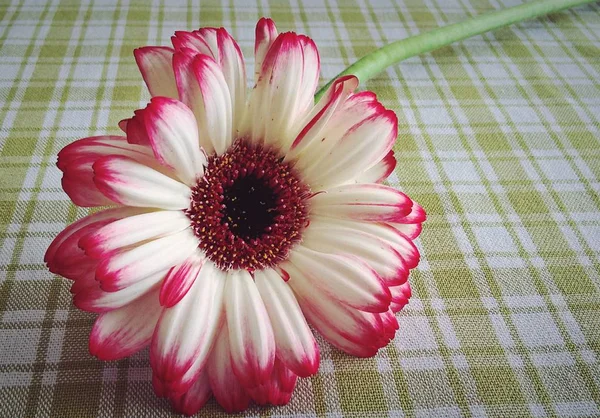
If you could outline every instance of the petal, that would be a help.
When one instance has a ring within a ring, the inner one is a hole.
[[[50,271],[56,274],[62,274],[58,272],[61,266],[68,265],[71,259],[84,256],[86,255],[78,246],[79,239],[94,228],[122,218],[140,213],[140,209],[134,208],[117,208],[101,211],[87,216],[79,220],[68,226],[56,236],[48,248],[45,254],[44,259]]]
[[[115,206],[115,202],[109,199],[97,189],[93,179],[92,161],[85,161],[81,159],[79,164],[71,164],[64,172],[61,181],[61,185],[64,191],[75,205],[82,207]]]
[[[112,155],[120,155],[130,157],[137,160],[144,159],[152,155],[150,151],[145,147],[129,144],[123,136],[97,136],[95,137],[89,137],[80,139],[64,147],[58,154],[57,166],[61,171],[65,171],[69,166],[81,158],[96,159],[103,156]]]
[[[255,58],[255,80],[257,83],[261,72],[263,62],[266,56],[268,51],[278,35],[278,33],[274,22],[269,18],[262,17],[257,23],[255,30],[255,46],[254,50]]]
[[[391,308],[393,312],[397,312],[401,310],[408,303],[410,298],[412,294],[411,288],[409,282],[407,282],[399,286],[390,287],[390,291],[392,295],[392,301]]]
[[[166,277],[161,287],[160,296],[160,301],[161,305],[170,308],[177,304],[187,293],[195,281],[205,261],[204,255],[198,250],[186,259],[183,263],[171,268]]]
[[[412,203],[411,212],[405,217],[399,220],[395,223],[389,224],[411,240],[417,238],[421,231],[422,227],[421,223],[426,220],[426,214],[423,208],[417,203],[414,200]]]
[[[97,282],[94,279],[94,286],[87,287],[76,293],[73,299],[74,305],[80,309],[85,311],[102,313],[120,308],[145,295],[149,292],[158,289],[158,285],[166,275],[166,271],[161,271],[146,278],[124,289],[114,292],[107,292],[100,289]]]
[[[210,154],[213,150],[219,155],[225,152],[232,142],[234,133],[232,129],[233,114],[233,110],[231,98],[227,84],[223,74],[216,62],[210,57],[206,55],[198,55],[194,60],[192,65],[195,76],[200,88],[202,104],[202,109],[201,114],[195,113],[199,122],[199,126],[203,127],[205,132],[200,133],[208,135],[214,148],[205,150]]]
[[[160,271],[167,270],[173,266],[182,262],[197,249],[198,241],[196,237],[190,229],[186,229],[177,233],[148,242],[137,247],[110,255],[103,259],[96,270],[96,278],[101,284],[101,288],[106,291],[117,291],[133,284]]]
[[[184,209],[189,206],[191,191],[189,187],[155,170],[128,157],[112,156],[99,158],[93,165],[94,175],[94,181],[99,190],[113,201],[125,205],[143,207],[155,207],[170,210]]]
[[[309,323],[317,328],[320,333],[327,337],[321,328],[326,328],[330,334],[335,334],[340,338],[365,347],[379,347],[384,331],[383,324],[378,314],[365,312],[337,303],[332,299],[315,291],[314,287],[306,278],[304,274],[292,264],[284,262],[284,268],[291,276],[289,284],[292,288],[303,311]]]
[[[102,258],[122,248],[182,231],[190,226],[190,221],[184,213],[180,211],[152,211],[124,218],[110,223],[82,237],[79,241],[79,247],[83,249],[87,255],[96,258]]]
[[[388,310],[391,299],[389,290],[377,273],[361,260],[348,254],[340,255],[323,253],[311,250],[301,245],[297,245],[290,254],[289,261],[299,270],[303,273],[305,278],[317,289],[321,289],[327,296],[351,307],[368,312],[384,312]]]
[[[230,270],[228,274],[225,295],[225,304],[229,334],[232,366],[235,374],[243,387],[255,387],[267,381],[270,377],[275,356],[275,344],[274,337],[268,314],[259,292],[249,272],[242,270]]]
[[[173,60],[176,79],[182,102],[186,104],[194,113],[199,129],[199,136],[200,146],[210,155],[217,150],[220,154],[230,145],[233,139],[232,124],[232,104],[227,85],[222,72],[214,60],[210,56],[199,54],[189,49],[182,49],[175,54]]]
[[[162,310],[158,302],[158,291],[148,294],[123,307],[100,315],[94,324],[91,332],[89,345],[90,353],[103,361],[116,360],[127,357],[143,348],[149,343],[157,321]]]
[[[342,334],[340,330],[315,313],[312,308],[303,306],[303,311],[305,314],[307,319],[330,344],[342,351],[353,356],[364,358],[373,356],[378,352],[378,347],[371,345],[366,345],[352,341]]]
[[[358,86],[358,79],[352,75],[338,78],[328,90],[324,96],[313,108],[306,118],[306,123],[294,140],[288,153],[285,158],[288,161],[295,158],[305,150],[316,149],[320,147],[311,146],[317,141],[325,140],[321,135],[331,118],[339,107],[343,104],[346,99]],[[297,157],[301,159],[314,159],[315,157],[309,152],[304,156]]]
[[[312,333],[305,320],[299,305],[292,291],[280,276],[272,268],[255,272],[255,282],[267,310],[273,329],[276,347],[276,356],[297,375],[305,377],[315,374],[319,366],[319,349]]]
[[[403,193],[388,186],[376,184],[351,184],[328,189],[326,193],[320,193],[310,199],[310,211],[312,215],[373,222],[392,222],[403,218],[411,211],[412,201]]]
[[[196,414],[208,401],[212,393],[207,372],[202,372],[194,383],[187,392],[182,395],[171,396],[171,403],[175,411],[182,414],[190,416]]]
[[[397,118],[394,112],[390,110],[383,110],[352,126],[332,148],[330,144],[324,144],[330,149],[321,151],[322,158],[318,161],[310,163],[303,171],[303,175],[314,191],[346,183],[353,180],[358,176],[373,166],[389,153],[397,136]]]
[[[175,32],[175,36],[171,38],[174,45],[177,49],[186,48],[211,57],[219,67],[223,75],[230,97],[230,101],[233,107],[232,120],[234,133],[237,129],[237,121],[241,119],[246,102],[246,81],[245,66],[242,52],[237,43],[224,28],[204,28],[193,32]]]
[[[399,253],[404,261],[407,268],[411,269],[417,266],[420,258],[419,251],[411,240],[396,228],[384,223],[362,222],[358,222],[350,220],[320,217],[313,217],[313,219],[317,219],[321,222],[326,222],[361,231],[374,235],[387,242]]]
[[[207,366],[210,384],[217,402],[229,413],[237,412],[245,410],[248,406],[250,398],[232,371],[232,365],[228,327],[225,325],[221,328]]]
[[[221,272],[209,261],[203,264],[198,277],[186,295],[173,307],[165,309],[158,323],[152,341],[150,357],[151,364],[155,375],[164,382],[176,382],[177,386],[171,386],[170,390],[179,392],[184,391],[192,384],[206,363],[215,339],[215,335],[221,327],[223,315],[223,292],[225,281],[225,275]],[[184,380],[180,379],[194,365],[194,373],[188,374]]]
[[[315,251],[339,255],[350,254],[359,258],[368,264],[384,281],[388,286],[401,284],[405,282],[409,272],[404,260],[390,243],[374,235],[337,224],[328,222],[324,217],[322,222],[318,218],[312,220],[309,227],[303,232],[303,245]]]
[[[379,183],[388,178],[390,174],[394,171],[397,162],[393,151],[394,150],[390,150],[387,155],[372,167],[367,170],[357,177],[357,182],[362,183]]]
[[[172,58],[174,51],[172,48],[156,46],[148,46],[146,47],[138,48],[134,50],[134,56],[139,69],[151,95],[152,96],[163,96],[178,99],[178,94],[174,77],[172,63]]]
[[[207,163],[206,157],[200,149],[198,141],[198,127],[193,112],[181,102],[163,97],[155,97],[147,107],[144,116],[144,121],[151,146],[158,161],[164,165],[173,168],[180,179],[190,186],[194,186],[204,173],[204,167]]]
[[[143,146],[152,151],[150,147],[150,141],[148,137],[148,133],[146,129],[145,122],[145,109],[138,109],[134,111],[134,116],[128,120],[125,131],[128,143]]]
[[[74,203],[79,206],[88,207],[114,205],[114,203],[100,192],[93,181],[93,163],[102,156],[111,155],[122,155],[137,159],[146,159],[151,156],[144,147],[128,144],[124,137],[112,136],[100,136],[81,139],[68,145],[59,152],[57,166],[64,173],[61,183],[64,190]]]
[[[278,150],[287,150],[300,130],[300,125],[313,104],[313,96],[318,82],[319,72],[319,56],[314,42],[307,37],[293,33],[283,33],[278,36],[269,49],[265,57],[257,84],[251,95],[245,121],[240,136],[248,136],[253,143],[274,147]]]
[[[260,405],[264,405],[268,403],[275,405],[284,405],[288,403],[291,398],[292,393],[296,385],[298,376],[285,366],[285,364],[276,357],[272,374],[270,380],[264,384],[247,390],[255,402]]]

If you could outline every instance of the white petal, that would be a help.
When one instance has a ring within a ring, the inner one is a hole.
[[[319,364],[319,350],[313,335],[305,320],[301,310],[292,291],[280,276],[272,268],[255,272],[255,281],[270,318],[274,333],[278,358],[296,374],[302,377],[306,377],[317,372]]]
[[[328,136],[324,136],[323,146],[330,149],[321,149],[322,157],[318,162],[307,162],[307,166],[302,171],[304,179],[309,183],[314,191],[319,190],[353,181],[361,174],[381,160],[391,149],[397,137],[397,118],[394,112],[390,110],[385,110],[353,125],[334,146],[325,143]]]
[[[350,184],[329,189],[324,193],[317,194],[309,200],[311,215],[322,216],[336,218],[375,222],[397,221],[403,218],[411,211],[412,203],[411,199],[403,193],[388,186],[376,184]]]
[[[198,141],[198,128],[194,114],[189,108],[179,101],[161,97],[153,98],[145,110],[144,119],[145,125],[152,148],[156,157],[163,165],[173,168],[180,179],[190,186],[194,186],[203,175],[204,167],[207,163],[206,157],[200,149]]]
[[[303,232],[303,246],[320,252],[343,255],[350,254],[363,260],[381,277],[388,286],[401,284],[406,281],[408,270],[402,257],[394,248],[392,244],[374,235],[359,230],[341,226],[318,219],[311,219],[310,226]]]
[[[190,226],[190,220],[180,211],[153,211],[120,219],[102,227],[80,239],[79,246],[85,250],[86,254],[95,258],[100,258],[116,250],[148,240],[170,235],[183,230]]]
[[[154,207],[172,210],[188,208],[190,201],[191,191],[189,187],[145,165],[126,157],[114,156],[106,156],[96,161],[93,166],[94,174],[94,183],[105,195],[115,202],[130,206],[147,207]]]
[[[200,372],[207,360],[217,331],[221,323],[223,308],[223,292],[225,281],[225,275],[216,268],[212,262],[206,262],[202,267],[198,277],[186,295],[174,306],[165,310],[158,323],[156,332],[153,338],[151,352],[151,360],[154,373],[163,381],[170,381],[179,380],[192,366],[196,362],[196,374]],[[195,379],[191,377],[187,384],[191,385]]]
[[[225,303],[229,333],[232,367],[241,384],[246,387],[254,387],[269,381],[275,356],[275,345],[273,333],[268,314],[257,288],[249,272],[242,270],[231,270],[228,274],[225,295]]]
[[[257,84],[251,95],[244,125],[241,132],[241,136],[247,135],[254,143],[272,146],[280,150],[287,150],[300,130],[300,125],[313,104],[313,95],[317,85],[319,70],[319,61],[316,46],[309,38],[293,33],[283,33],[278,36],[271,46],[265,58]]]
[[[228,328],[225,323],[218,336],[207,366],[210,383],[214,396],[220,405],[229,413],[241,411],[245,410],[248,406],[250,398],[236,377],[232,370],[231,354]]]
[[[375,271],[358,258],[348,255],[325,254],[297,245],[290,254],[289,261],[317,288],[321,289],[332,298],[357,309],[369,312],[384,312],[388,310],[391,299],[390,291]]]
[[[262,17],[257,23],[255,30],[255,46],[254,50],[255,56],[255,82],[258,82],[259,76],[261,72],[263,62],[269,49],[277,37],[278,32],[272,19]]]
[[[152,46],[139,48],[134,50],[135,59],[149,91],[152,96],[163,96],[173,98],[178,98],[178,94],[173,73],[172,58],[174,52],[173,48]]]
[[[174,45],[178,48],[188,48],[212,57],[221,70],[230,95],[230,101],[233,107],[232,114],[233,133],[237,132],[237,124],[242,119],[244,110],[246,103],[246,81],[245,66],[242,52],[237,43],[224,28],[203,28],[193,32],[176,32],[172,40]]]
[[[117,360],[128,356],[140,350],[149,343],[161,310],[158,300],[157,290],[123,307],[100,315],[93,326],[90,337],[90,353],[102,360]]]
[[[233,110],[231,98],[228,86],[223,74],[220,68],[212,58],[206,55],[198,55],[193,62],[193,69],[200,88],[202,104],[202,108],[197,111],[196,116],[201,130],[200,135],[208,135],[211,141],[214,151],[219,155],[225,152],[231,144],[233,140]],[[206,149],[209,154],[212,150]]]
[[[158,289],[159,284],[165,276],[166,271],[161,271],[146,278],[125,288],[115,292],[106,292],[99,288],[98,283],[94,281],[94,285],[86,288],[76,294],[73,300],[74,305],[83,310],[91,312],[102,312],[114,310],[122,307],[145,295],[149,292]]]
[[[300,159],[302,164],[302,160],[313,160],[316,156],[311,154],[310,150],[320,150],[320,147],[314,146],[315,142],[320,142],[325,139],[322,135],[330,120],[349,95],[355,90],[358,85],[358,79],[354,76],[347,76],[339,78],[335,81],[322,98],[313,108],[302,123],[303,128],[294,140],[289,151],[285,156],[285,160]],[[306,150],[306,156],[300,155]]]
[[[182,262],[197,249],[198,241],[196,237],[190,229],[186,229],[177,233],[148,242],[132,249],[110,255],[102,260],[96,271],[96,279],[101,282],[102,288],[107,291],[114,291],[119,290],[160,271],[162,271]]]

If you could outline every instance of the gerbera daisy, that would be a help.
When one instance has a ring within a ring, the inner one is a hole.
[[[411,297],[407,273],[418,264],[419,254],[412,241],[419,234],[425,215],[421,207],[400,191],[382,184],[397,164],[392,149],[397,133],[397,117],[369,92],[354,93],[359,81],[353,76],[340,77],[317,104],[312,103],[319,76],[319,55],[312,39],[293,33],[278,34],[271,19],[262,19],[257,23],[255,50],[255,86],[247,96],[244,60],[239,46],[225,29],[205,28],[192,32],[176,32],[172,39],[173,47],[146,47],[135,50],[135,58],[152,98],[147,106],[119,124],[126,136],[104,136],[79,139],[59,152],[58,167],[63,173],[62,186],[74,203],[82,207],[115,206],[80,219],[58,235],[48,249],[45,259],[50,270],[73,281],[74,304],[82,310],[100,313],[90,334],[90,352],[102,360],[121,359],[149,345],[154,387],[157,395],[169,398],[178,411],[192,415],[213,395],[226,411],[244,410],[250,402],[284,404],[289,401],[298,376],[305,377],[318,372],[319,350],[309,324],[334,346],[354,356],[372,356],[393,338],[398,327],[395,315]]]

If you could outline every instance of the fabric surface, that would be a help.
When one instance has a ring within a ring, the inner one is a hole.
[[[410,278],[415,296],[399,317],[400,329],[395,340],[372,359],[355,359],[332,349],[320,338],[322,357],[319,375],[300,381],[289,406],[248,409],[246,416],[333,417],[424,416],[435,417],[600,416],[600,4],[594,4],[490,33],[401,63],[361,87],[375,91],[385,106],[397,111],[401,128],[395,149],[399,163],[390,181],[424,206],[429,215],[418,244],[422,252],[421,263]],[[281,31],[294,30],[311,36],[320,48],[323,83],[367,52],[383,44],[494,9],[520,3],[515,0],[351,0],[293,0],[289,2],[203,1],[108,1],[17,1],[0,7],[0,417],[163,417],[173,415],[169,404],[153,395],[147,349],[127,360],[103,363],[89,356],[87,342],[94,315],[77,311],[71,304],[68,282],[49,273],[42,262],[45,249],[59,230],[88,212],[71,204],[61,189],[55,155],[62,147],[80,137],[119,132],[116,124],[149,99],[131,51],[141,45],[167,45],[173,31],[224,25],[240,43],[252,75],[254,25],[260,16],[272,16]],[[214,417],[225,415],[212,400],[200,416]]]

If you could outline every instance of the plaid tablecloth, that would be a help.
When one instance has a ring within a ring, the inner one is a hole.
[[[289,406],[269,409],[251,408],[247,416],[449,417],[600,416],[600,4],[595,4],[487,34],[402,63],[366,84],[400,118],[400,133],[395,149],[400,160],[390,183],[406,191],[426,208],[429,216],[419,243],[423,259],[411,278],[415,297],[399,317],[400,329],[394,342],[372,359],[354,359],[323,344],[320,374],[300,382]],[[88,355],[87,340],[94,316],[72,308],[67,282],[46,271],[42,255],[55,234],[87,211],[71,205],[60,188],[60,177],[55,165],[57,151],[77,138],[117,131],[117,121],[130,115],[148,99],[131,53],[136,46],[167,43],[174,30],[223,25],[238,39],[252,71],[253,27],[260,16],[272,16],[281,30],[295,30],[313,37],[321,52],[323,82],[357,58],[388,42],[519,2],[515,0],[359,0],[222,1],[109,1],[1,1],[0,20],[0,417],[171,416],[170,406],[152,395],[147,350],[121,362],[101,363]],[[222,416],[214,401],[202,411],[202,416]]]

